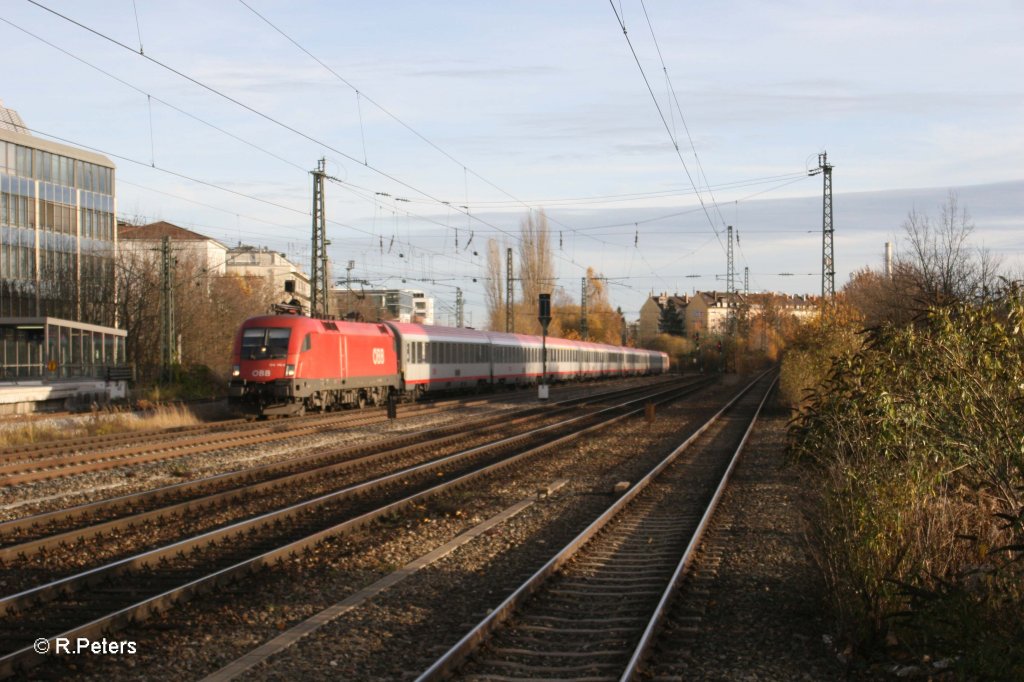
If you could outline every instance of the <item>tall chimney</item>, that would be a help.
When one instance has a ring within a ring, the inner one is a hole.
[[[885,242],[885,252],[883,273],[886,279],[892,279],[892,246],[891,242]]]

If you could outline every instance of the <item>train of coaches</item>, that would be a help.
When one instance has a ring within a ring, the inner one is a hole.
[[[243,411],[270,416],[382,404],[390,398],[412,399],[434,392],[642,375],[665,373],[668,369],[668,356],[663,352],[548,337],[546,364],[542,356],[542,337],[396,322],[363,323],[284,314],[251,318],[243,324],[235,339],[229,401]]]

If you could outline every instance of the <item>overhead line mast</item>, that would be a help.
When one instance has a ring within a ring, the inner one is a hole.
[[[727,293],[732,294],[735,292],[735,269],[734,262],[733,239],[733,225],[727,226]]]
[[[514,285],[513,268],[513,250],[509,246],[506,253],[506,316],[505,329],[506,333],[513,333],[515,316],[514,311],[514,294],[513,289]]]
[[[822,304],[830,302],[835,298],[834,234],[832,211],[832,167],[827,160],[827,152],[822,152],[819,156],[819,167],[808,172],[810,176],[823,173],[822,252]]]
[[[321,158],[318,162],[317,168],[311,172],[313,176],[312,244],[311,255],[311,298],[310,315],[316,317],[327,317],[329,313],[329,305],[328,296],[329,286],[327,268],[328,258],[326,248],[329,243],[325,236],[324,179],[326,178],[325,159]]]

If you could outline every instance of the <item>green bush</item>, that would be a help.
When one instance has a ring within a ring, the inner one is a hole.
[[[227,390],[227,380],[222,377],[205,365],[193,365],[186,367],[175,365],[163,381],[143,390],[142,397],[149,402],[157,404],[170,401],[203,399],[223,397]]]
[[[826,309],[822,315],[809,322],[798,327],[784,352],[780,368],[779,389],[780,400],[798,412],[808,403],[812,395],[819,390],[827,378],[836,359],[849,356],[859,350],[863,342],[859,317],[850,309],[840,304]]]
[[[839,359],[794,426],[794,451],[814,479],[808,488],[814,498],[813,533],[843,631],[853,644],[868,645],[893,635],[912,652],[954,657],[965,674],[990,679],[1024,679],[1024,483],[1024,296],[1019,288],[1011,287],[985,305],[963,304],[932,311],[915,325],[878,330],[859,353]]]

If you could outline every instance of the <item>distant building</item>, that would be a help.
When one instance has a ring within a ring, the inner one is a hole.
[[[412,291],[414,311],[413,309],[413,321],[427,325],[431,325],[435,324],[434,316],[435,312],[434,299],[431,297],[427,297],[425,293],[420,291]]]
[[[265,247],[257,247],[238,245],[227,250],[226,274],[245,277],[259,277],[268,281],[274,293],[282,301],[286,300],[285,295],[286,281],[294,281],[294,291],[291,297],[297,300],[307,311],[310,303],[310,277],[297,266],[289,261],[285,254],[270,250]]]
[[[684,320],[683,327],[680,331],[685,332],[685,320],[686,310],[689,303],[689,297],[685,295],[681,296],[677,294],[669,295],[664,291],[660,294],[656,295],[652,293],[643,304],[640,310],[640,316],[638,324],[638,336],[641,344],[651,340],[661,333],[668,332],[663,327],[666,310],[670,307],[674,308],[678,316]]]
[[[753,295],[749,296],[757,302],[756,296],[766,297],[760,301],[760,308],[764,309],[770,304],[775,308],[778,315],[792,318],[800,322],[804,322],[814,318],[820,313],[821,296],[781,294],[765,294]]]
[[[708,335],[720,335],[728,331],[728,320],[730,315],[737,315],[742,307],[746,302],[742,294],[735,292],[730,293],[726,292],[710,291],[712,292],[696,292],[690,299],[685,316],[685,327],[687,335],[691,337],[698,333],[701,337]]]
[[[173,256],[178,262],[189,261],[209,274],[225,275],[227,271],[228,248],[221,242],[165,221],[160,221],[144,225],[136,226],[123,223],[118,223],[118,231],[120,242],[120,252],[129,257],[137,258],[147,262],[160,262],[163,239],[167,237],[172,245]]]
[[[119,223],[120,251],[124,257],[140,259],[148,263],[157,263],[161,257],[163,238],[168,238],[172,256],[178,264],[187,263],[209,275],[233,276],[262,279],[272,289],[276,301],[285,302],[295,298],[307,311],[310,300],[310,284],[308,275],[289,261],[284,254],[262,247],[240,245],[230,248],[215,239],[164,221],[140,226]],[[285,293],[285,283],[289,280],[294,281],[295,291],[289,295]]]
[[[0,103],[0,317],[52,317],[111,327],[115,325],[114,303],[116,295],[114,256],[117,247],[115,181],[115,165],[105,156],[32,136],[20,116]]]
[[[367,321],[386,320],[396,320],[402,322],[414,322],[424,324],[434,324],[434,300],[421,291],[408,289],[368,289],[356,288],[354,284],[351,289],[347,287],[335,288],[331,290],[331,315],[338,317],[355,316]]]

